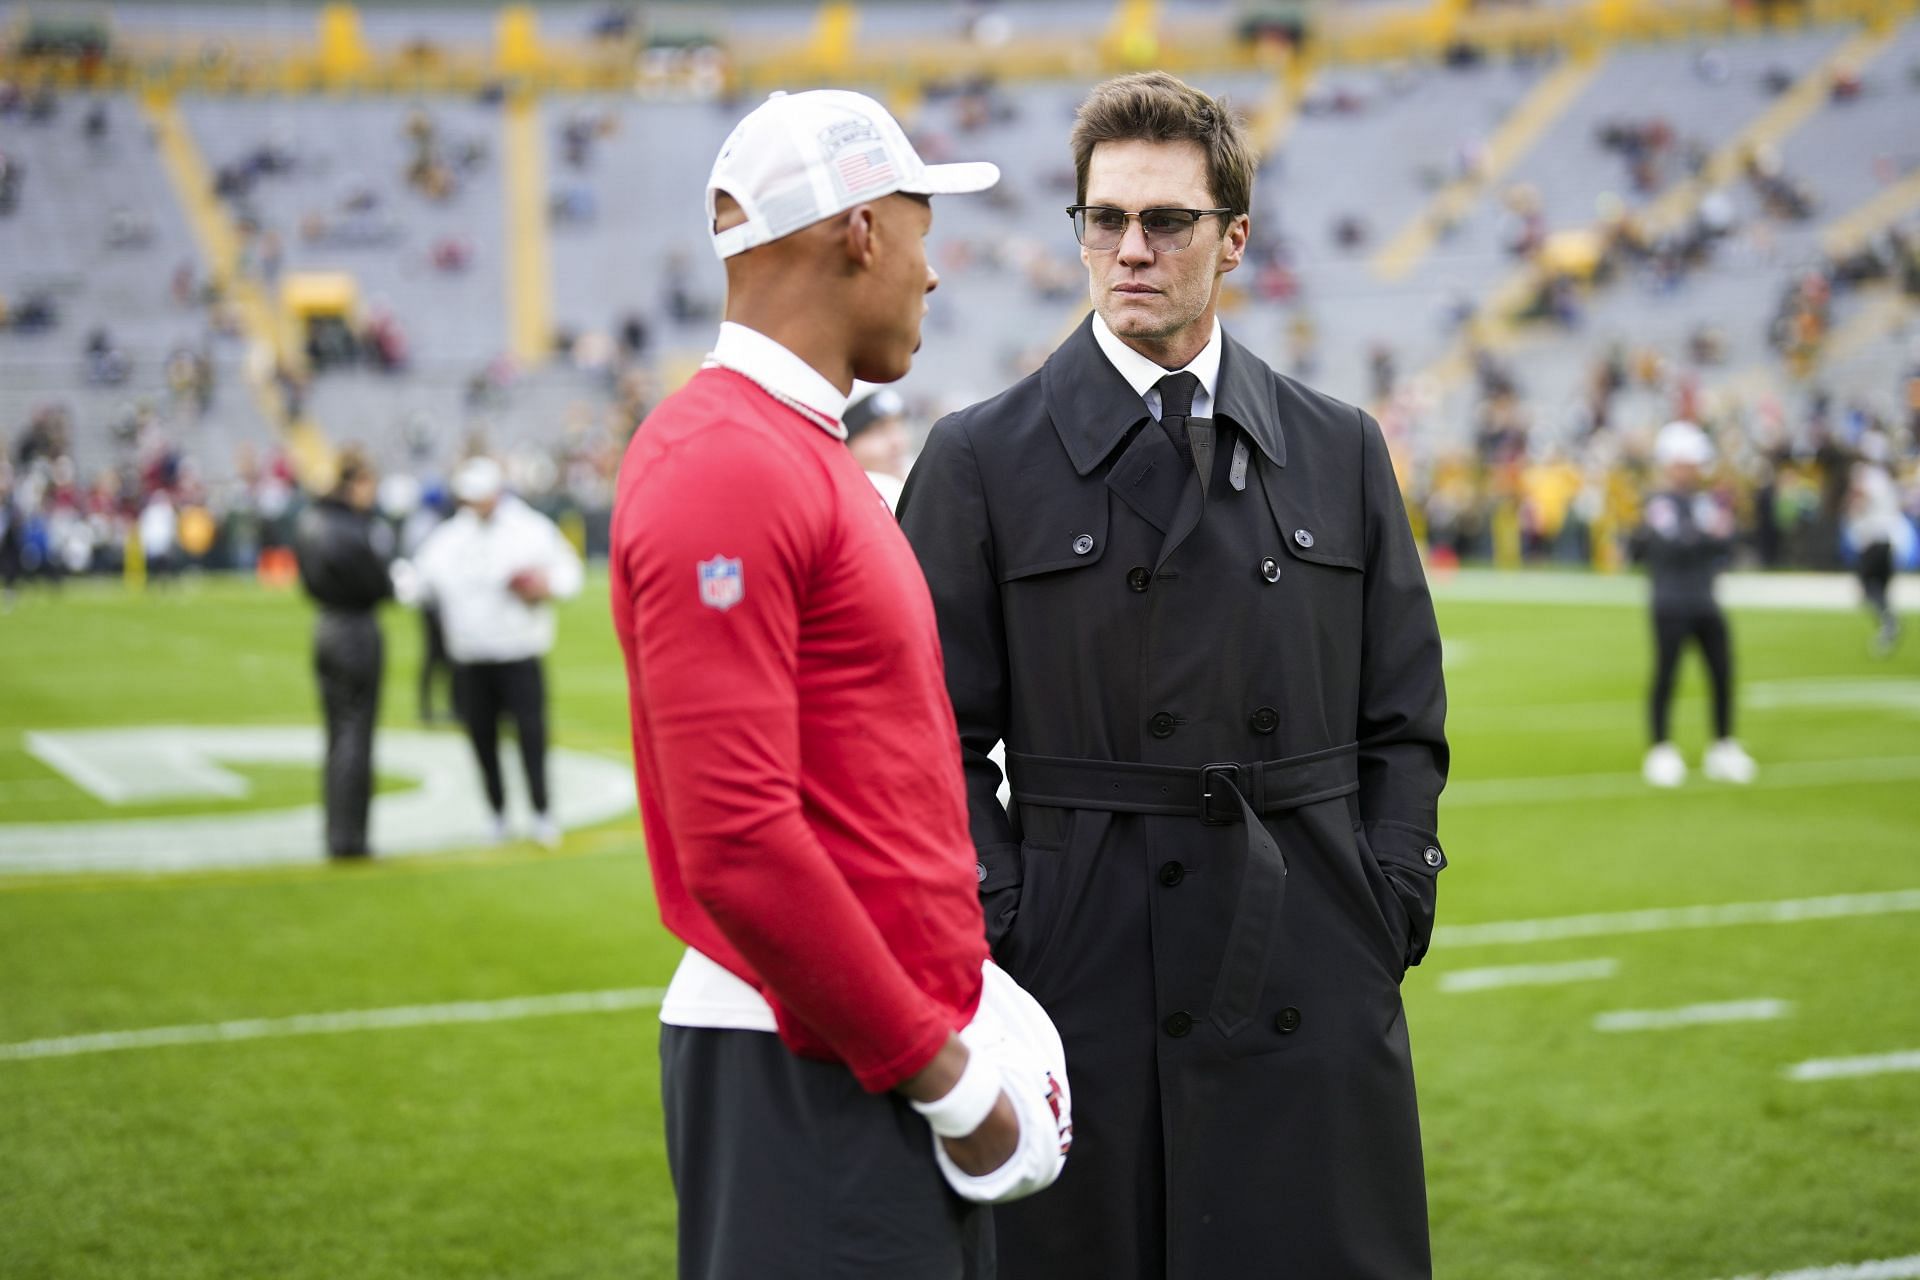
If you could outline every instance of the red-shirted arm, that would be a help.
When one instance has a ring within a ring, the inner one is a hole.
[[[837,1052],[869,1091],[890,1089],[928,1064],[953,1029],[940,1006],[914,984],[802,816],[800,706],[796,680],[801,619],[813,567],[835,537],[831,482],[819,460],[798,449],[769,449],[765,439],[720,423],[670,447],[648,464],[621,502],[636,504],[633,542],[623,549],[642,673],[639,695],[647,708],[665,807],[685,887],[779,1002]],[[720,558],[741,562],[738,602],[722,609],[702,601],[698,564]]]

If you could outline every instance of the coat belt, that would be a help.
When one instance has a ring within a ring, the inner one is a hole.
[[[1241,825],[1244,838],[1232,843],[1234,861],[1238,862],[1236,904],[1208,1016],[1223,1036],[1231,1037],[1250,1024],[1258,1013],[1284,904],[1287,870],[1285,857],[1261,817],[1344,796],[1358,791],[1357,743],[1276,760],[1181,766],[1007,753],[1012,797],[1022,804],[1167,816],[1192,816],[1206,825]]]

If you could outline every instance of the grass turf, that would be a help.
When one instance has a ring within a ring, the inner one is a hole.
[[[1441,945],[1406,982],[1422,1094],[1437,1272],[1446,1277],[1715,1277],[1920,1253],[1920,1073],[1795,1084],[1782,1068],[1807,1058],[1920,1049],[1920,914],[1660,932],[1514,945]],[[0,1061],[0,1275],[12,1277],[609,1277],[671,1274],[673,1207],[660,1132],[653,1018],[633,1011]],[[1763,766],[1761,783],[1739,792],[1695,781],[1673,795],[1638,787],[1647,626],[1637,609],[1450,601],[1442,590],[1458,789],[1445,801],[1442,924],[1920,888],[1920,645],[1887,663],[1867,659],[1863,616],[1765,611],[1735,616],[1746,742]],[[657,926],[635,818],[571,834],[558,856],[516,847],[373,864],[147,877],[0,878],[0,1043],[105,1030],[663,984],[678,951]],[[147,723],[311,723],[305,606],[241,583],[199,583],[134,599],[107,585],[32,596],[0,623],[0,822],[98,818],[109,811],[23,750],[26,730]],[[568,606],[550,676],[559,742],[624,757],[624,680],[599,594]],[[1779,1020],[1612,1035],[1592,1030],[1596,1013],[1758,998],[1792,1002]],[[1604,958],[1619,962],[1608,980],[1446,994],[1437,980],[1454,969]],[[411,724],[417,635],[411,618],[391,613],[383,724]],[[195,813],[311,800],[299,770],[255,769],[252,800],[185,806]],[[1706,737],[1699,672],[1690,666],[1674,720],[1692,760]],[[1878,761],[1876,780],[1848,780],[1859,760]]]

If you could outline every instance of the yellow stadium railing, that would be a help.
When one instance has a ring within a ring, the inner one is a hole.
[[[0,36],[0,77],[32,85],[146,92],[230,94],[460,94],[484,91],[570,94],[707,88],[693,68],[661,71],[642,35],[604,41],[544,39],[530,4],[504,9],[491,43],[415,41],[399,47],[368,43],[353,5],[325,5],[310,36],[241,39],[216,31],[182,34],[122,33],[104,55],[21,56],[18,40],[33,20],[33,5],[19,6],[12,30]],[[1117,0],[1105,31],[1028,33],[1005,43],[974,43],[941,31],[907,39],[861,37],[858,6],[847,0],[826,0],[805,39],[726,42],[696,30],[673,34],[676,41],[715,38],[731,89],[752,94],[773,87],[828,83],[894,85],[986,75],[1008,81],[1097,76],[1148,65],[1186,73],[1273,69],[1272,46],[1244,38],[1231,19],[1177,24],[1152,0]],[[1786,0],[1770,5],[1733,4],[1726,0],[1597,0],[1571,5],[1477,7],[1464,0],[1434,0],[1408,7],[1309,8],[1305,55],[1316,65],[1435,59],[1464,44],[1496,56],[1553,49],[1587,54],[1623,42],[1692,40],[1799,27],[1851,24],[1884,30],[1920,11],[1920,0]]]

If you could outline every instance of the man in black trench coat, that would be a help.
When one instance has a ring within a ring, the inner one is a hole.
[[[1400,1279],[1430,1274],[1424,1179],[1412,1065],[1398,982],[1428,946],[1441,867],[1436,811],[1447,768],[1440,644],[1425,580],[1379,426],[1367,415],[1275,373],[1217,326],[1219,279],[1242,260],[1254,161],[1240,126],[1217,101],[1160,72],[1108,81],[1083,103],[1073,135],[1079,194],[1073,213],[1095,311],[1033,377],[936,425],[899,508],[933,592],[964,752],[988,928],[997,960],[1038,997],[1059,1025],[1075,1079],[1075,1155],[1052,1191],[995,1212],[1000,1274],[1008,1280],[1265,1277]],[[1000,807],[991,748],[1005,741],[1014,805]]]
[[[374,517],[379,476],[363,451],[351,446],[340,453],[335,487],[303,510],[295,525],[294,550],[302,584],[320,609],[314,632],[314,669],[319,684],[326,736],[323,781],[327,852],[336,860],[369,856],[368,827],[373,791],[373,745],[384,665],[384,647],[376,609],[393,592],[388,568],[392,550],[390,531]]]

